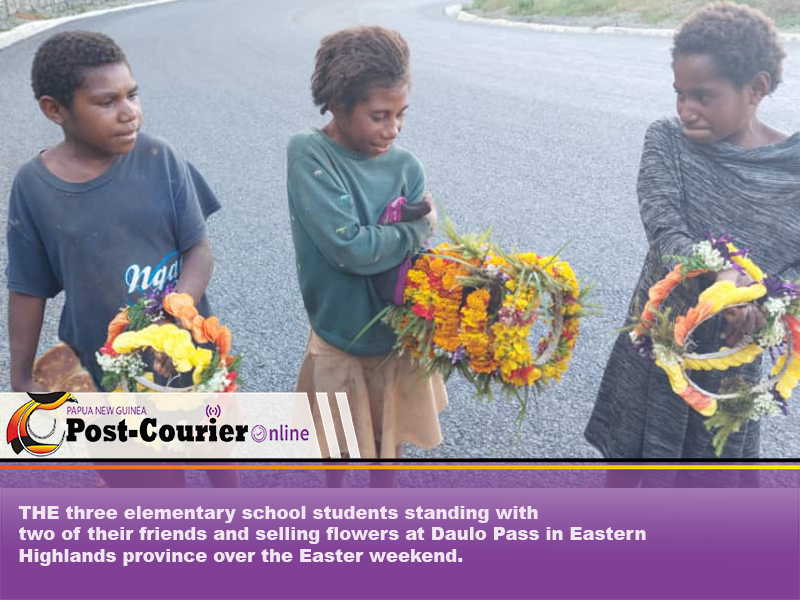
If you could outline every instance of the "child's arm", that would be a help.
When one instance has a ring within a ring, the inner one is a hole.
[[[287,183],[291,208],[292,218],[300,222],[319,250],[333,267],[358,275],[368,276],[386,271],[398,265],[411,253],[417,250],[431,234],[431,222],[429,218],[423,217],[410,222],[387,225],[362,225],[354,203],[347,190],[343,188],[330,176],[325,168],[309,157],[299,157],[290,165]]]
[[[8,315],[10,359],[11,363],[10,374],[11,389],[15,392],[47,392],[45,388],[33,380],[32,371],[40,334],[43,318],[46,299],[9,291]]]
[[[637,190],[641,218],[650,246],[656,248],[662,257],[689,254],[694,243],[701,241],[693,238],[688,227],[683,207],[682,186],[673,154],[672,141],[668,123],[660,120],[649,127],[645,137],[637,185]]]
[[[214,260],[208,237],[204,235],[197,243],[182,254],[181,271],[176,291],[190,294],[197,304],[205,293],[213,271]]]

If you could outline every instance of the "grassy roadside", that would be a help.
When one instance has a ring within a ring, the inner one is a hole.
[[[695,9],[705,4],[709,0],[475,0],[467,10],[479,16],[550,23],[583,25],[592,27],[607,26],[673,27],[679,23]],[[800,30],[800,0],[740,0],[744,3],[759,9],[772,18],[781,30]]]
[[[0,14],[0,32],[6,31],[23,24],[36,21],[81,14],[90,11],[132,4],[137,4],[147,0],[108,0],[104,2],[87,3],[71,3],[65,6],[61,6],[55,5],[42,8],[36,11],[24,12],[18,12],[7,18],[4,14]]]

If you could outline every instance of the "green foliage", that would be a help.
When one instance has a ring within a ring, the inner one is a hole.
[[[151,324],[152,322],[151,318],[146,313],[146,298],[139,298],[135,304],[128,308],[129,323],[125,331],[137,331],[143,329]]]
[[[206,384],[213,377],[217,370],[219,365],[220,357],[218,351],[214,349],[212,359],[206,366],[201,373],[200,380],[200,385]]]
[[[715,434],[712,441],[717,456],[721,455],[730,435],[739,431],[744,423],[748,420],[754,404],[754,397],[749,391],[749,387],[744,379],[740,376],[726,378],[720,383],[719,394],[738,394],[736,397],[717,401],[718,405],[717,412],[706,420],[705,424],[707,429]]]
[[[688,16],[694,10],[708,3],[709,0],[513,0],[474,0],[471,9],[475,12],[492,16],[507,15],[513,17],[578,18],[582,19],[591,18],[593,26],[610,25],[675,26]],[[800,27],[800,4],[795,0],[737,0],[762,11],[774,20],[777,26],[784,29]]]
[[[111,372],[104,372],[101,382],[101,387],[105,390],[110,392],[116,389],[120,384],[120,378],[119,374]]]

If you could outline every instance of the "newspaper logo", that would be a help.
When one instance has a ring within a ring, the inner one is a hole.
[[[63,443],[66,432],[62,433],[61,439],[58,444],[49,444],[42,441],[50,437],[56,430],[56,422],[54,418],[52,431],[43,436],[35,435],[30,428],[30,420],[33,413],[37,410],[54,410],[68,402],[77,403],[77,399],[69,392],[53,392],[51,393],[27,393],[31,400],[18,409],[9,421],[7,431],[7,442],[18,456],[24,450],[35,456],[46,456],[55,453]]]

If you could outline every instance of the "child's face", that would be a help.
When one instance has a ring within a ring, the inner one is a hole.
[[[713,58],[703,54],[679,56],[673,62],[674,85],[677,95],[677,111],[683,125],[685,137],[700,143],[710,143],[725,140],[735,143],[750,124],[760,100],[753,92],[752,86],[746,84],[740,88],[728,79],[718,76]]]
[[[102,155],[118,155],[127,154],[133,149],[142,120],[142,113],[138,95],[138,87],[127,64],[123,63],[115,63],[90,69],[86,72],[83,85],[74,91],[72,105],[62,111],[63,119],[62,125],[66,138]]]
[[[409,87],[407,83],[390,88],[372,87],[367,99],[354,105],[349,112],[333,108],[334,120],[334,130],[338,133],[336,141],[345,147],[370,157],[375,157],[388,151],[402,130],[404,115],[407,108]]]

